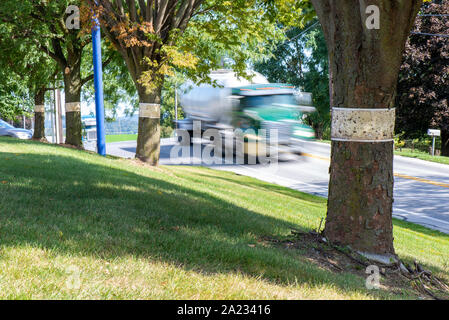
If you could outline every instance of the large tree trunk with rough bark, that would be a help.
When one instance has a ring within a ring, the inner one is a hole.
[[[421,4],[422,0],[374,0],[370,1],[358,0],[337,1],[333,0],[312,0],[322,25],[328,46],[332,79],[333,134],[328,204],[328,209],[324,234],[331,242],[347,245],[360,252],[385,255],[394,255],[392,224],[393,182],[393,154],[392,127],[379,132],[392,132],[381,137],[375,126],[370,129],[375,117],[383,117],[394,125],[394,112],[390,112],[394,105],[394,99],[399,69],[402,59],[405,43]],[[368,5],[375,5],[379,8],[380,28],[368,28],[366,22],[372,15],[366,11]],[[336,115],[337,109],[339,115],[348,115],[349,108],[354,111],[352,115],[339,122]],[[354,138],[351,132],[341,133],[349,128],[354,129]]]
[[[142,58],[137,60],[125,50],[120,50],[121,53],[124,58],[131,76],[136,87],[139,98],[139,114],[138,133],[136,153],[136,158],[153,166],[159,165],[160,147],[160,108],[164,75],[159,74],[150,76],[155,80],[149,86],[142,83],[141,79],[144,74],[152,71],[151,67]],[[160,63],[161,58],[159,54],[155,54],[148,58],[152,61],[157,61],[157,64]]]
[[[45,105],[44,107],[45,101],[45,89],[40,89],[35,93],[35,97],[34,128],[33,139],[36,140],[42,141],[46,141],[45,132]]]
[[[82,147],[82,134],[81,111],[81,90],[82,86],[81,69],[81,51],[79,54],[73,53],[69,53],[68,58],[68,65],[64,70],[65,111],[66,117],[66,143],[78,147]]]
[[[157,166],[159,162],[160,150],[160,114],[161,92],[161,88],[157,88],[149,92],[144,87],[139,84],[137,84],[140,105],[139,106],[139,121],[136,157],[142,161],[146,162],[151,165]]]

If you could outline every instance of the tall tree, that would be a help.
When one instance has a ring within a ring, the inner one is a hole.
[[[136,157],[153,165],[157,165],[159,160],[160,140],[160,113],[161,95],[164,79],[168,75],[173,75],[173,68],[183,69],[191,78],[206,78],[209,70],[219,65],[218,53],[228,52],[234,59],[234,68],[243,73],[249,56],[266,53],[262,42],[269,37],[281,36],[275,25],[279,12],[288,13],[283,20],[288,21],[300,11],[300,6],[292,0],[243,1],[193,0],[129,0],[125,1],[97,0],[86,0],[100,17],[106,35],[123,57],[137,89],[140,105],[139,130]]]
[[[11,28],[0,21],[0,117],[9,120],[13,120],[16,116],[23,115],[28,108],[31,107],[28,97],[28,88],[22,80],[20,72],[14,72],[21,68],[14,68],[17,60],[11,46]]]
[[[15,102],[20,105],[22,111],[31,111],[33,103],[34,105],[35,125],[33,138],[37,140],[45,140],[45,131],[44,100],[45,92],[49,89],[48,85],[55,80],[55,64],[43,53],[37,52],[36,46],[32,43],[28,42],[16,37],[14,33],[14,28],[10,25],[3,23],[0,26],[0,67],[2,75],[0,78],[0,85],[12,96],[20,97],[22,101]],[[6,101],[4,96],[2,100]]]
[[[394,102],[399,70],[406,41],[423,0],[372,0],[368,1],[358,0],[337,1],[333,0],[312,0],[322,26],[328,46],[332,79],[332,141],[328,209],[324,234],[332,242],[348,245],[361,252],[385,255],[394,255],[392,224],[393,180],[393,150]]]
[[[189,21],[198,8],[202,1],[198,0],[186,1],[140,1],[128,0],[124,3],[120,1],[99,0],[101,1],[88,1],[102,20],[103,30],[124,59],[137,89],[140,105],[139,131],[136,154],[137,158],[155,165],[158,164],[160,145],[160,128],[159,121],[160,115],[161,89],[163,81],[164,73],[160,71],[168,55],[177,53],[168,47],[174,45],[173,38],[175,31],[182,33],[186,28]],[[146,75],[149,86],[145,86],[141,79]]]
[[[449,18],[442,16],[437,16],[449,13],[449,1],[445,0],[440,3],[429,3],[424,6],[422,11],[423,15],[417,19],[414,29],[417,34],[411,34],[407,43],[403,62],[399,76],[397,103],[398,111],[396,125],[396,131],[400,133],[405,132],[405,137],[412,138],[421,137],[426,134],[428,128],[441,129],[442,148],[441,153],[445,156],[449,156],[449,76],[449,38]],[[438,35],[446,35],[446,37]]]
[[[4,68],[0,68],[0,118],[8,120],[14,120],[18,116],[26,115],[28,110],[32,107],[32,105],[29,100],[28,92],[28,88],[24,86],[19,76],[10,73],[8,69]]]
[[[13,26],[15,37],[34,44],[39,50],[47,55],[56,62],[62,74],[64,84],[66,119],[66,144],[82,147],[81,112],[80,107],[82,86],[88,81],[92,79],[93,75],[82,77],[81,68],[84,47],[90,42],[90,36],[80,32],[73,19],[70,19],[71,25],[66,24],[67,15],[66,11],[70,4],[81,6],[81,0],[74,1],[66,0],[51,1],[43,0],[26,0],[18,2],[14,0],[2,0],[0,4],[0,20]]]

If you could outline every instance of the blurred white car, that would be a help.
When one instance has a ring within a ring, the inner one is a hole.
[[[6,136],[21,139],[31,139],[33,134],[30,130],[16,128],[4,121],[0,119],[0,136]]]

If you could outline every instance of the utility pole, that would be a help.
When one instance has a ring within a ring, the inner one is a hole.
[[[59,143],[63,143],[63,134],[62,115],[62,109],[61,104],[62,106],[61,97],[61,93],[59,88],[57,88],[56,91],[57,102],[56,107],[56,115],[57,113],[56,123],[58,135],[58,141]]]
[[[54,103],[52,116],[54,120],[55,131],[54,142],[54,143],[58,144],[60,143],[59,138],[59,130],[57,120],[57,100],[56,89],[54,92]]]
[[[106,156],[105,136],[104,113],[104,102],[103,89],[102,68],[101,45],[101,37],[100,24],[98,19],[95,14],[93,18],[94,25],[92,29],[93,62],[94,68],[94,78],[95,96],[96,114],[97,136],[97,149],[99,155]]]
[[[56,135],[55,122],[54,113],[56,100],[56,96],[55,89],[53,89],[53,96],[54,102],[53,100],[53,105],[50,109],[50,113],[52,132],[52,143],[57,143],[56,140]]]

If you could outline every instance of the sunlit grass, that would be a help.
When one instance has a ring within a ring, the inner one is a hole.
[[[401,150],[395,150],[395,154],[398,155],[402,156],[415,158],[428,161],[444,164],[449,164],[449,157],[441,156],[433,156],[428,153],[421,151],[404,148]]]
[[[118,142],[127,141],[136,141],[137,139],[137,134],[122,134],[118,135],[106,135],[106,143]]]
[[[258,240],[265,235],[281,239],[290,235],[291,229],[316,230],[326,211],[326,200],[251,178],[205,168],[193,167],[162,166],[157,168],[142,166],[131,160],[105,158],[85,152],[32,142],[0,138],[0,298],[51,299],[343,299],[410,298],[414,295],[364,289],[365,279],[349,273],[332,273],[313,264],[298,251],[262,245]],[[400,256],[408,261],[415,258],[436,273],[445,277],[449,272],[449,236],[413,224],[395,221],[395,246]]]
[[[401,149],[396,149],[394,152],[395,156],[396,155],[413,158],[444,164],[449,164],[449,157],[441,156],[433,156],[426,152],[425,152],[418,150],[413,150],[409,148],[403,148]],[[327,144],[331,144],[331,140],[319,140],[319,142],[325,143]]]

